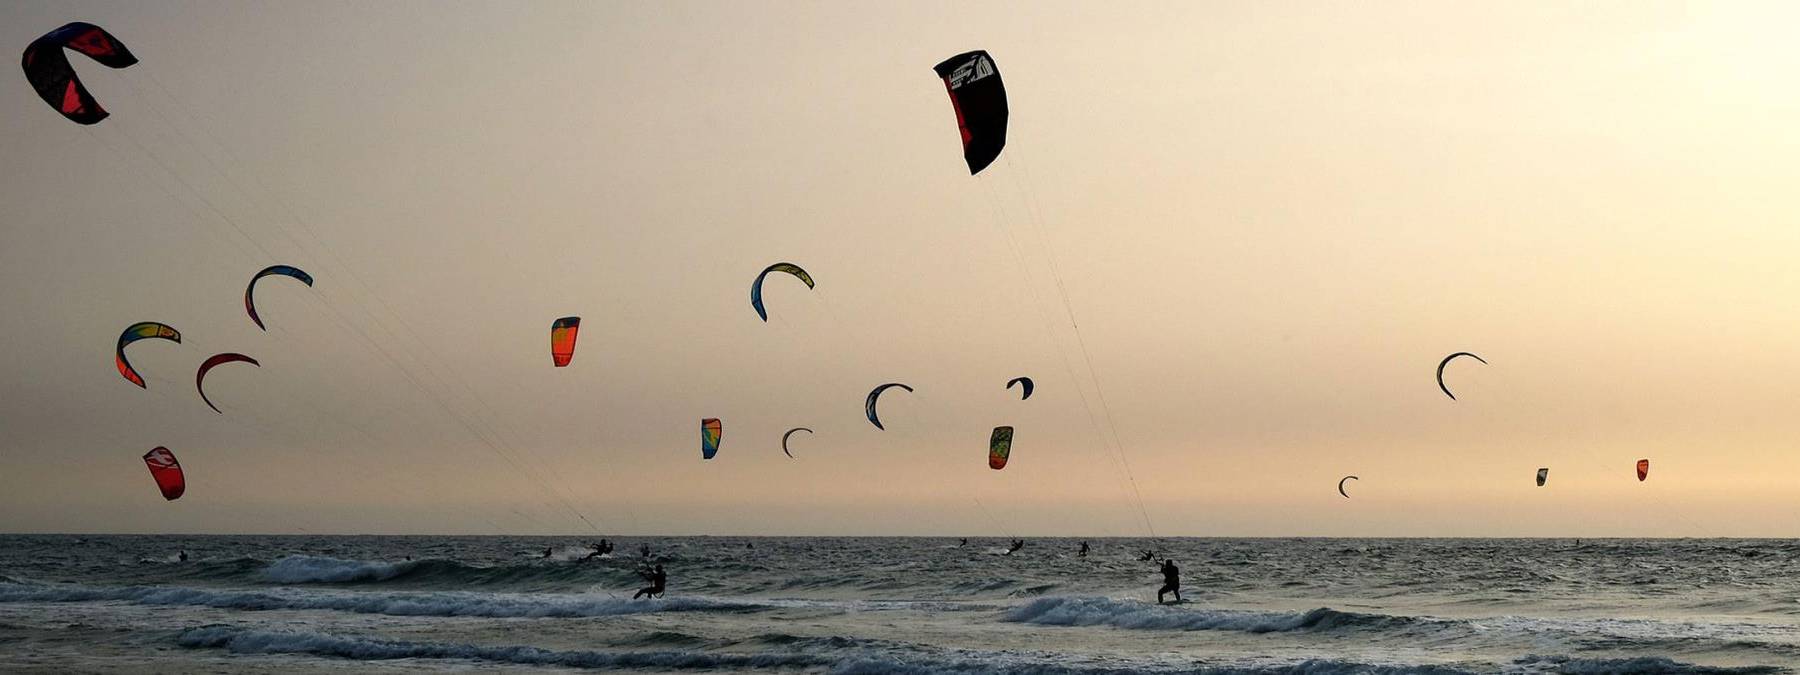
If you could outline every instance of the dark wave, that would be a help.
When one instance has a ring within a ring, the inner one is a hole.
[[[661,612],[755,612],[772,607],[764,604],[704,598],[681,598],[634,600],[589,594],[487,593],[465,592],[345,592],[292,590],[252,591],[156,586],[100,587],[74,585],[0,584],[0,602],[127,602],[144,605],[197,606],[248,611],[295,610],[318,610],[399,616],[463,616],[505,618],[523,617],[544,618],[590,617]]]
[[[1252,633],[1354,629],[1390,630],[1407,628],[1425,622],[1439,622],[1428,618],[1346,612],[1323,608],[1291,613],[1204,609],[1189,609],[1098,597],[1052,597],[1037,599],[1008,611],[1004,619],[1011,622],[1065,626],[1111,626],[1125,629],[1198,631],[1203,630],[1238,631]]]

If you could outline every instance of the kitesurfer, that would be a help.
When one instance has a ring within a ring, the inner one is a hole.
[[[178,554],[178,562],[186,562],[188,559],[188,555],[185,550],[180,550]]]
[[[552,557],[553,553],[553,547],[546,547],[541,557],[545,559]]]
[[[968,544],[968,538],[961,538],[959,543],[958,548],[966,547]]]
[[[582,560],[596,559],[610,552],[610,544],[603,539],[600,543],[590,543],[591,552]]]
[[[643,597],[658,597],[664,593],[666,582],[666,574],[662,564],[658,562],[650,572],[639,574],[646,580],[650,582],[651,586],[641,589],[633,596],[633,600]]]
[[[1154,560],[1155,552],[1150,549],[1144,549],[1139,556],[1138,561],[1150,561]]]
[[[1013,540],[1006,553],[1008,555],[1021,549],[1025,544],[1024,540],[1020,539]]]
[[[645,558],[651,557],[651,549],[646,542],[640,546],[640,555]]]
[[[1090,548],[1088,542],[1082,541],[1078,551],[1078,557],[1085,557],[1088,555]]]
[[[1160,570],[1164,578],[1164,584],[1158,591],[1158,603],[1163,604],[1164,594],[1172,592],[1177,603],[1183,601],[1179,590],[1180,586],[1179,569],[1172,560],[1165,559],[1162,564]]]

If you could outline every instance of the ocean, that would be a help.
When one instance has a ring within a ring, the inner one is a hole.
[[[610,557],[585,561],[587,538],[354,536],[132,536],[0,535],[0,672],[631,671],[635,672],[954,673],[1282,673],[1316,675],[1343,673],[1780,673],[1800,663],[1800,543],[1782,540],[1201,539],[1090,539],[1091,555],[1078,557],[1079,539],[1034,539],[1010,556],[1004,540],[939,538],[621,537]],[[1181,566],[1185,604],[1157,605],[1157,564],[1137,559],[1149,547]],[[646,543],[669,572],[665,597],[635,601]]]

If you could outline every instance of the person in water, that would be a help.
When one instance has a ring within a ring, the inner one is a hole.
[[[553,547],[547,547],[544,551],[541,557],[545,559],[552,557],[553,553]]]
[[[1024,540],[1020,539],[1014,539],[1007,551],[1008,555],[1021,549],[1025,544]]]
[[[590,544],[591,552],[582,560],[588,560],[597,558],[607,553],[608,549],[604,540],[602,542]]]
[[[1090,550],[1088,542],[1084,541],[1080,544],[1078,552],[1078,557],[1086,557]]]
[[[651,557],[651,549],[646,542],[640,546],[640,555],[645,558]]]
[[[968,538],[961,538],[959,543],[958,548],[966,547],[968,543]]]
[[[1163,604],[1164,594],[1173,592],[1176,602],[1183,602],[1180,592],[1180,584],[1179,569],[1172,560],[1164,559],[1160,570],[1164,578],[1164,584],[1158,591],[1158,603]]]
[[[633,600],[643,597],[659,597],[664,593],[667,578],[662,564],[658,563],[649,573],[639,573],[643,578],[650,582],[651,586],[641,589],[633,596]]]
[[[1146,549],[1139,556],[1139,561],[1153,561],[1155,554],[1154,550]]]
[[[178,561],[182,562],[186,562],[188,559],[188,555],[185,550],[180,550],[178,554]]]

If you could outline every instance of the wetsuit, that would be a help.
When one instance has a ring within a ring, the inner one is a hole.
[[[1161,567],[1161,572],[1164,577],[1164,584],[1158,591],[1158,601],[1160,605],[1166,593],[1173,593],[1177,602],[1183,601],[1179,590],[1180,586],[1179,569],[1171,560],[1165,560]]]
[[[1078,554],[1079,557],[1086,557],[1089,552],[1089,546],[1087,542],[1082,542],[1079,549]]]
[[[632,597],[634,599],[647,596],[652,597],[660,596],[664,593],[666,582],[666,574],[661,565],[659,565],[650,573],[644,577],[651,582],[651,586],[641,589]]]

